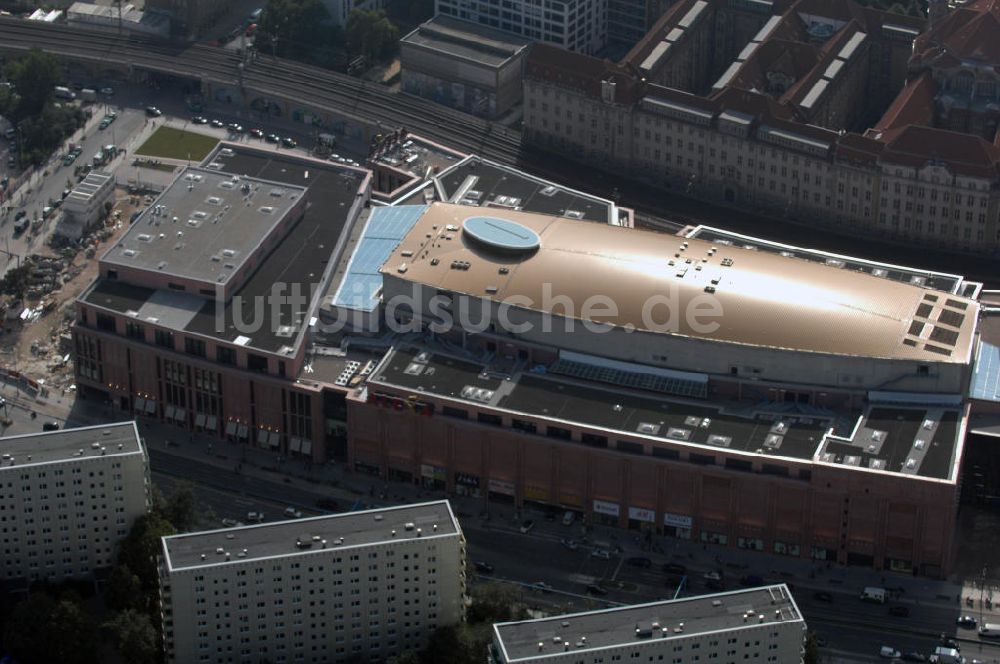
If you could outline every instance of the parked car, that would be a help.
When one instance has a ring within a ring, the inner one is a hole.
[[[291,506],[288,506],[284,511],[284,516],[291,518],[302,518],[302,512]]]
[[[225,124],[220,120],[216,119],[212,119],[210,123],[212,127],[217,128],[221,128],[225,127]]]
[[[643,557],[630,557],[625,560],[628,565],[641,568],[649,568],[652,566],[652,562],[649,558]]]
[[[913,651],[902,654],[902,660],[912,662],[928,662],[928,657],[918,652]]]
[[[552,586],[542,581],[538,581],[531,585],[533,589],[538,590],[544,593],[551,593],[553,589]]]
[[[975,629],[977,626],[977,619],[974,617],[968,615],[964,615],[956,619],[957,626],[967,629]]]
[[[223,518],[221,522],[223,526],[228,527],[235,527],[238,523],[235,519],[227,518]]]
[[[596,548],[591,551],[591,557],[607,560],[610,560],[611,556],[610,552],[607,549]]]
[[[490,564],[484,561],[478,561],[474,563],[474,565],[476,571],[483,574],[492,574],[494,571],[494,567]]]
[[[47,421],[43,423],[42,428],[43,431],[55,431],[60,429],[59,423],[52,421]]]
[[[608,591],[604,588],[596,584],[589,584],[586,588],[587,593],[598,596],[604,596],[608,594]]]
[[[900,606],[891,606],[888,611],[890,616],[899,617],[908,617],[910,613],[909,608],[904,606]]]
[[[208,123],[208,119],[203,116],[194,116],[192,119],[192,124],[203,125]]]
[[[109,96],[114,96],[115,92],[115,90],[111,87],[104,87],[99,90],[99,91],[102,95]]]
[[[263,522],[264,518],[264,513],[252,511],[247,513],[247,521],[253,523],[259,523]]]
[[[679,575],[685,575],[687,572],[686,568],[684,565],[676,563],[665,563],[662,568],[662,571],[665,573]]]
[[[879,653],[880,657],[888,659],[892,659],[899,658],[901,655],[900,651],[890,646],[882,646]]]
[[[563,546],[568,549],[574,551],[579,548],[579,543],[574,539],[561,539],[560,541]]]
[[[265,138],[266,141],[270,143],[277,143],[281,140],[278,135],[273,133],[269,133]]]
[[[248,133],[255,138],[261,139],[264,138],[264,133],[262,129],[258,128],[252,128]]]
[[[152,117],[158,117],[162,115],[162,111],[158,107],[152,106],[147,106],[145,110],[147,116]]]
[[[289,137],[285,137],[281,139],[281,144],[285,147],[290,149],[297,147],[297,142],[293,138]]]
[[[339,505],[337,501],[331,498],[321,498],[316,501],[316,506],[322,509],[332,511],[339,511]]]
[[[520,526],[520,531],[522,534],[526,534],[530,532],[533,528],[535,524],[533,520],[529,519],[522,522]]]
[[[942,646],[960,651],[961,648],[957,640],[944,634],[942,634],[939,642]]]

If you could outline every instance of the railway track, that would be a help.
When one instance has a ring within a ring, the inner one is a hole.
[[[247,98],[269,97],[370,124],[378,123],[388,128],[404,127],[450,146],[508,163],[517,163],[521,156],[520,133],[404,93],[395,93],[382,86],[297,62],[261,55],[239,72],[240,58],[234,51],[197,44],[179,46],[103,32],[3,18],[0,22],[0,49],[16,52],[39,48],[62,58],[117,68],[125,61],[135,68],[214,84],[239,87],[242,77],[242,89]]]

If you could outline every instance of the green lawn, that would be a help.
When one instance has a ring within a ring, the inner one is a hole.
[[[202,134],[190,132],[164,126],[157,129],[154,134],[135,152],[140,155],[172,159],[189,160],[199,162],[215,147],[218,142],[216,138]]]

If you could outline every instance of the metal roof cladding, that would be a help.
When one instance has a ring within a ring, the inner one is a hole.
[[[479,242],[492,248],[505,251],[524,252],[535,250],[540,246],[540,237],[534,230],[512,220],[495,217],[475,216],[466,219],[463,224],[464,233]]]

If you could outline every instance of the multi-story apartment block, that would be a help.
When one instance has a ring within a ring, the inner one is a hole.
[[[127,534],[135,519],[146,513],[149,505],[148,459],[134,422],[112,424],[0,438],[0,535],[2,539],[2,576],[9,583],[93,578],[95,571],[113,566],[116,546]]]
[[[802,661],[806,624],[787,587],[783,584],[723,593],[516,622],[496,624],[489,654],[490,664],[598,664],[606,662],[652,661],[679,664],[702,661],[732,663],[750,661],[783,664],[794,664]]]
[[[607,44],[608,0],[436,0],[435,13],[477,23],[525,37],[533,40],[557,45],[562,48],[582,53],[595,54]]]
[[[623,171],[661,187],[792,218],[912,242],[947,246],[966,251],[989,252],[1000,246],[1000,197],[994,85],[990,51],[1000,5],[984,0],[956,9],[924,34],[919,20],[859,7],[849,0],[826,3],[804,0],[788,3],[684,0],[671,6],[654,28],[620,63],[609,63],[537,43],[529,54],[525,76],[524,131],[530,142],[600,167]]]
[[[164,537],[160,571],[164,642],[168,661],[186,664],[201,662],[337,662],[361,656],[370,661],[383,661],[391,655],[422,648],[434,629],[461,621],[464,613],[465,539],[447,500],[436,502]]]

